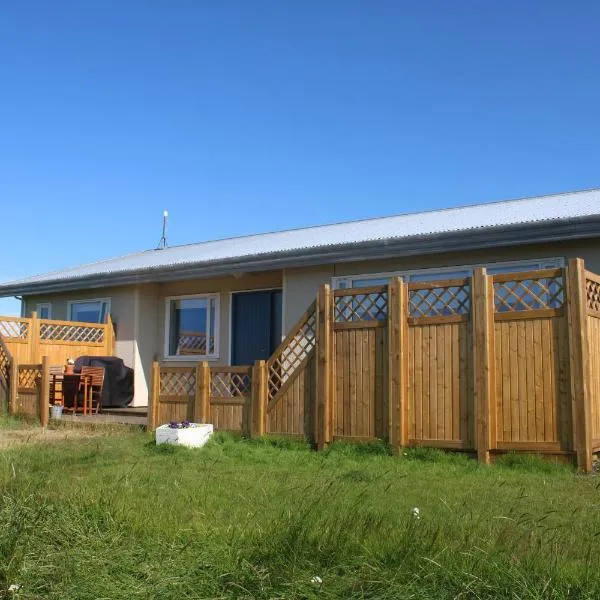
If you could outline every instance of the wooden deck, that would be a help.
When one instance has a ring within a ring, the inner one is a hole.
[[[147,425],[147,407],[128,407],[124,408],[111,408],[103,410],[99,415],[86,415],[78,414],[74,415],[68,414],[63,414],[62,420],[74,423],[89,424],[119,424],[145,426]]]

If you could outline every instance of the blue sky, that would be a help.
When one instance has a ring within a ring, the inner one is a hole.
[[[0,281],[156,246],[159,238],[162,210],[170,210],[169,239],[171,245],[248,233],[599,186],[600,153],[600,47],[597,40],[600,6],[597,2],[509,1],[280,1],[39,1],[6,0],[0,4],[0,195],[2,226]],[[0,313],[16,312],[17,302],[0,300]]]

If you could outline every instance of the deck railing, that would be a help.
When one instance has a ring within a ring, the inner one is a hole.
[[[470,278],[407,284],[397,277],[386,286],[331,291],[327,285],[321,287],[317,298],[270,359],[245,368],[209,367],[207,362],[192,368],[155,365],[150,428],[171,417],[170,379],[187,380],[186,395],[181,397],[179,416],[187,416],[252,435],[268,434],[301,436],[321,447],[335,440],[363,441],[381,438],[398,447],[427,446],[472,452],[484,463],[507,451],[538,453],[575,461],[582,470],[591,471],[593,453],[600,450],[600,276],[586,271],[582,259],[572,259],[566,268],[493,275],[478,267]],[[231,420],[217,420],[207,400],[233,405]]]
[[[0,412],[8,412],[12,414],[24,414],[37,417],[43,426],[48,423],[49,406],[50,365],[63,366],[68,358],[87,355],[105,356],[114,354],[115,335],[113,325],[109,315],[105,324],[95,324],[45,319],[38,319],[35,311],[31,318],[11,317],[0,316]]]

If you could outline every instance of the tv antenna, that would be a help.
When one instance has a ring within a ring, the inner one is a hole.
[[[166,235],[166,229],[168,216],[168,212],[166,209],[163,213],[163,219],[162,236],[157,247],[158,250],[167,248],[168,246]]]

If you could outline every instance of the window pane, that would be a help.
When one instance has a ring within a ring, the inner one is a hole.
[[[455,270],[457,271],[435,272],[414,273],[409,276],[409,282],[430,281],[456,279],[466,278],[472,275],[471,270]]]
[[[388,285],[390,279],[388,276],[387,278],[355,279],[352,283],[352,287],[357,288],[365,287],[378,286]]]
[[[101,323],[106,307],[106,303],[95,301],[93,302],[78,302],[71,305],[71,320],[92,323]]]
[[[215,354],[216,350],[215,330],[216,310],[216,304],[215,299],[199,298],[175,300],[170,302],[169,342],[169,356],[185,355],[198,356]]]
[[[50,309],[49,304],[38,304],[37,308],[38,316],[39,318],[44,319],[48,319],[50,318],[49,313],[50,313]]]

